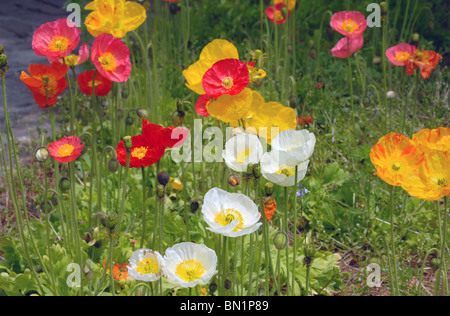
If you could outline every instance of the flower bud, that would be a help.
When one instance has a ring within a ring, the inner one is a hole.
[[[190,208],[192,213],[194,213],[198,210],[199,206],[199,203],[197,199],[192,199],[191,201]]]
[[[395,91],[391,91],[393,90],[387,92],[387,99],[394,99],[396,98],[396,94]]]
[[[108,165],[108,169],[113,173],[117,172],[117,169],[118,171],[120,165],[119,161],[115,158],[113,158],[109,161]]]
[[[59,183],[59,187],[62,192],[65,192],[69,190],[70,188],[70,181],[69,179],[64,177],[65,178],[61,178]]]
[[[231,280],[227,279],[224,281],[224,287],[226,290],[230,290],[232,288],[232,284]]]
[[[270,182],[267,182],[265,185],[265,191],[266,195],[272,195],[274,191],[274,184]]]
[[[44,147],[39,147],[35,152],[35,160],[41,163],[44,163],[49,157],[49,151],[48,149]]]
[[[131,116],[127,116],[126,121],[126,125],[128,126],[132,126],[134,122],[134,120]]]
[[[216,282],[214,281],[212,281],[209,286],[209,291],[210,295],[213,295],[216,291],[218,287]]]
[[[284,18],[287,19],[289,15],[289,11],[288,11],[287,7],[282,7],[281,12]]]
[[[184,110],[184,102],[182,100],[178,100],[177,103],[177,111],[183,112]]]
[[[228,182],[230,186],[235,187],[240,185],[240,179],[239,175],[235,174],[230,174],[228,177]]]
[[[159,199],[163,199],[165,195],[165,186],[160,184],[156,188],[156,194]]]
[[[384,15],[385,14],[388,12],[388,3],[386,2],[382,2],[380,3],[381,11]]]
[[[123,99],[127,99],[129,97],[130,93],[129,89],[127,88],[123,88],[121,92],[121,95]]]
[[[279,232],[274,236],[273,241],[273,242],[277,250],[284,250],[287,245],[287,237],[285,233],[283,232]]]
[[[132,140],[131,136],[126,136],[122,139],[124,140],[124,145],[127,150],[131,150],[132,146]]]
[[[311,58],[312,59],[316,59],[318,55],[317,49],[315,47],[311,47],[309,50],[309,55]]]
[[[166,186],[170,180],[170,177],[168,173],[164,171],[162,171],[157,174],[157,179],[159,183],[163,186]]]
[[[172,122],[175,127],[177,127],[183,124],[185,117],[185,112],[183,111],[178,111],[178,110],[172,113]]]
[[[145,118],[149,115],[148,114],[147,110],[143,109],[137,109],[136,112],[137,116],[141,118]]]
[[[104,224],[106,228],[110,229],[111,231],[114,230],[118,220],[118,218],[117,214],[113,214],[115,213],[108,215],[105,218],[105,224]]]
[[[262,175],[261,172],[261,167],[258,163],[257,165],[254,165],[253,170],[253,175],[257,180],[260,179],[261,175]]]
[[[375,56],[372,61],[372,64],[375,65],[380,65],[382,62],[382,58],[379,56]]]
[[[421,35],[417,33],[413,33],[412,38],[412,42],[411,44],[415,46],[418,46],[419,44],[420,36]]]

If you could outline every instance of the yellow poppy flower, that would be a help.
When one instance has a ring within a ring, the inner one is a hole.
[[[223,95],[219,97],[214,101],[209,104],[208,109],[209,114],[217,119],[230,124],[230,126],[236,127],[239,126],[239,122],[241,119],[245,121],[249,113],[250,108],[259,106],[264,103],[264,100],[259,93],[255,91],[248,88],[245,88],[242,92],[237,95]]]
[[[231,43],[226,40],[220,39],[216,39],[204,47],[199,57],[199,60],[190,66],[182,72],[187,82],[186,86],[193,91],[200,95],[204,95],[205,92],[202,86],[202,80],[205,73],[217,62],[224,59],[239,59],[239,55],[236,47]]]
[[[293,108],[284,106],[277,102],[270,102],[259,104],[257,102],[252,104],[247,119],[247,132],[257,134],[261,137],[265,138],[268,144],[282,131],[290,129],[296,129],[297,125],[297,118],[295,110]]]
[[[450,152],[450,128],[440,127],[436,129],[423,129],[417,133],[413,135],[412,140],[425,152],[434,151],[432,150],[446,151]]]
[[[402,187],[412,196],[425,200],[432,201],[436,201],[446,196],[450,196],[450,160],[449,153],[435,150],[437,151],[429,151],[425,156],[425,161],[419,169],[404,176],[406,177]]]
[[[146,19],[146,10],[142,5],[136,2],[121,0],[94,0],[85,6],[85,10],[94,10],[86,17],[85,24],[89,32],[92,36],[96,37],[104,33],[108,33],[117,38],[123,38],[128,32],[136,30]]]

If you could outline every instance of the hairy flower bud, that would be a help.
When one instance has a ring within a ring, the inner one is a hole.
[[[117,172],[117,169],[118,171],[120,165],[119,161],[115,158],[112,158],[108,163],[108,169],[113,173]]]
[[[183,111],[178,111],[178,110],[172,113],[172,122],[175,127],[177,127],[183,124],[185,117],[185,112]]]
[[[166,186],[170,180],[170,177],[168,173],[164,171],[162,171],[158,173],[157,178],[158,181],[161,185]]]
[[[159,199],[163,199],[165,195],[165,186],[160,184],[156,188],[156,194]]]
[[[142,118],[146,118],[148,115],[148,114],[147,110],[143,109],[138,109],[137,108],[136,113],[138,116],[138,117]]]
[[[199,206],[199,203],[197,199],[192,199],[191,201],[190,208],[192,213],[194,213],[198,210]]]
[[[49,157],[49,151],[48,149],[44,147],[39,147],[35,152],[35,160],[41,163],[44,163]]]
[[[131,150],[132,146],[132,140],[131,136],[126,136],[122,139],[124,140],[124,145],[127,150]]]
[[[287,245],[287,237],[285,233],[283,232],[279,232],[274,236],[273,241],[273,242],[277,250],[284,250]]]
[[[230,186],[235,187],[240,185],[240,179],[239,175],[235,174],[230,174],[228,177],[228,182]]]
[[[121,95],[123,99],[127,99],[129,97],[130,93],[129,89],[127,88],[123,88],[121,92]]]
[[[69,179],[64,177],[65,178],[61,178],[59,183],[59,187],[62,192],[65,192],[69,190],[70,188],[70,181]]]

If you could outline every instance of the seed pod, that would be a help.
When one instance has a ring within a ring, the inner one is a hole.
[[[41,163],[44,163],[48,159],[50,154],[48,149],[44,147],[39,147],[35,152],[35,160]]]
[[[170,177],[168,173],[164,171],[162,171],[158,173],[157,178],[158,182],[163,186],[166,186],[170,180]]]
[[[120,165],[119,161],[115,158],[112,158],[108,163],[108,169],[113,173],[117,172],[117,169],[118,171]]]
[[[287,245],[287,237],[285,233],[283,232],[279,232],[274,236],[273,241],[274,245],[277,250],[284,250]]]
[[[257,180],[260,179],[261,175],[262,175],[261,172],[261,166],[258,164],[253,166],[253,175]]]

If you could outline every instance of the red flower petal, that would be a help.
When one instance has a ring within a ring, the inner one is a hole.
[[[78,75],[77,80],[78,78],[78,84],[81,92],[87,95],[92,96],[93,92],[93,87],[95,83],[95,96],[106,96],[110,92],[112,85],[111,81],[103,77],[100,73],[93,70],[89,70]],[[94,71],[95,73],[95,79],[93,84]]]

